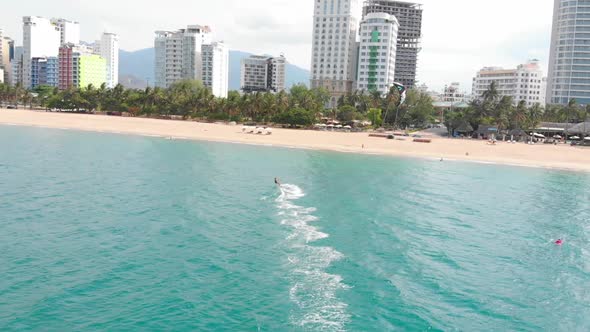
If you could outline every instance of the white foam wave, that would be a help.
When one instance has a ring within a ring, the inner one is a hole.
[[[281,194],[276,200],[282,225],[291,227],[294,231],[285,239],[293,253],[287,259],[291,273],[290,277],[292,285],[290,292],[290,298],[297,308],[292,312],[291,323],[306,330],[339,331],[344,331],[346,324],[350,321],[350,316],[347,312],[347,304],[338,299],[337,293],[348,288],[344,283],[341,276],[327,273],[326,269],[334,262],[344,258],[341,253],[330,247],[316,247],[308,244],[330,236],[310,224],[318,220],[316,216],[312,215],[316,210],[315,208],[298,206],[292,202],[305,196],[304,191],[296,185],[284,184],[281,189]]]

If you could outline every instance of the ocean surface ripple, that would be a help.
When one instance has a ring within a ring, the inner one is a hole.
[[[590,325],[590,174],[548,170],[345,154],[92,133],[0,125],[0,255],[0,331],[162,331],[589,331]],[[278,175],[286,184],[281,192],[272,181]],[[558,239],[565,240],[561,247],[553,243]]]

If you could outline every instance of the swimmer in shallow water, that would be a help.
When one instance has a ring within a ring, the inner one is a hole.
[[[279,179],[275,177],[274,181],[277,186],[280,187],[282,186]]]
[[[563,245],[564,241],[562,239],[558,239],[555,243],[556,245],[561,246]]]

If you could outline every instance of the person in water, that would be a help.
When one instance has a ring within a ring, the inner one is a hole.
[[[561,239],[559,239],[554,243],[559,246],[563,245],[564,241]]]
[[[277,186],[281,187],[281,184],[279,179],[275,177],[274,181]]]

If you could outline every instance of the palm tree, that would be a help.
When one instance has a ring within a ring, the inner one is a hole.
[[[537,127],[539,125],[541,117],[543,113],[543,108],[538,102],[531,107],[527,110],[527,114],[526,118],[527,126],[528,128],[533,129]]]
[[[527,119],[527,112],[526,101],[522,100],[518,103],[518,104],[513,113],[513,129],[529,129],[527,128],[523,128],[524,125]]]

